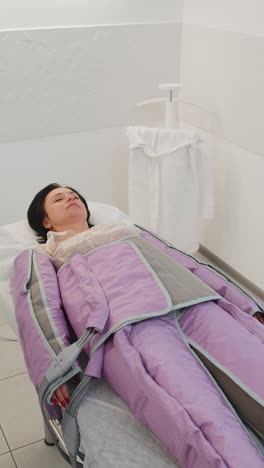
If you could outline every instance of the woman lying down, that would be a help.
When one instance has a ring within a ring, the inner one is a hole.
[[[250,313],[241,310],[224,299],[205,283],[171,257],[169,249],[164,253],[157,242],[153,245],[151,237],[138,228],[121,224],[109,224],[92,226],[89,222],[90,213],[85,200],[76,190],[56,184],[50,184],[36,195],[28,210],[29,225],[39,234],[39,250],[51,256],[57,270],[77,253],[85,254],[91,268],[102,279],[107,269],[112,268],[112,278],[107,278],[104,290],[109,309],[115,293],[126,294],[123,309],[129,308],[135,300],[138,308],[135,320],[121,327],[104,342],[104,348],[101,376],[125,402],[137,418],[148,427],[179,461],[181,466],[189,468],[211,468],[230,467],[235,468],[264,467],[264,458],[224,394],[214,382],[208,371],[193,351],[201,358],[203,348],[208,344],[207,358],[213,355],[210,363],[220,362],[223,368],[227,361],[230,366],[225,376],[234,377],[233,381],[239,384],[245,394],[253,395],[254,402],[250,401],[249,413],[261,414],[261,421],[252,423],[259,435],[263,438],[264,372],[263,356],[264,320],[261,310]],[[66,407],[69,402],[68,384],[63,384],[54,392],[53,403]],[[238,412],[243,415],[243,396],[238,398]],[[175,264],[181,269],[177,281],[172,273]],[[148,282],[155,281],[152,285],[153,297],[148,290]],[[190,287],[184,287],[184,279],[187,275]],[[149,311],[157,309],[163,312],[148,315]],[[140,295],[139,278],[142,274],[142,287]],[[89,256],[88,252],[96,252],[97,256]],[[120,274],[118,285],[113,281]],[[140,320],[139,315],[141,307],[144,312]],[[173,466],[170,461],[163,466]],[[108,250],[100,249],[107,244]],[[236,399],[231,396],[234,407]],[[180,303],[186,307],[176,307]],[[186,344],[186,336],[191,346]],[[135,288],[130,294],[129,288]],[[118,296],[115,303],[118,308]],[[124,279],[127,273],[128,282]]]

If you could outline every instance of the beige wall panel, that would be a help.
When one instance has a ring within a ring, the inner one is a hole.
[[[243,33],[258,34],[264,34],[264,24],[263,20],[264,14],[264,4],[263,0],[220,0],[184,0],[184,8],[183,23],[190,24],[198,24],[202,26],[211,27],[223,30],[239,31]]]
[[[263,273],[264,251],[263,245],[264,233],[264,222],[263,211],[264,189],[263,179],[264,169],[264,161],[263,157],[247,151],[221,138],[216,137],[198,128],[199,133],[206,142],[212,154],[213,162],[213,176],[215,207],[214,218],[210,220],[200,220],[200,243],[254,284],[264,290],[264,277]],[[181,122],[181,126],[194,128],[185,122]]]
[[[216,135],[257,154],[264,155],[263,129],[264,81],[264,37],[231,32],[184,24],[182,36],[181,71],[181,82],[184,86],[182,95],[196,103],[205,106],[214,112],[210,117],[199,111],[192,109],[186,105],[182,105],[181,118]]]

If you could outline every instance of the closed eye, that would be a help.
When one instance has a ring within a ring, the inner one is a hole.
[[[62,201],[64,199],[61,197],[58,199],[57,199],[54,201],[55,203],[59,201]],[[78,195],[76,195],[75,194],[74,199],[79,199]]]

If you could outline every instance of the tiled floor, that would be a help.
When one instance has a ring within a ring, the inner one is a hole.
[[[3,317],[0,311],[0,427],[0,468],[46,468],[50,466],[54,468],[65,468],[69,466],[54,447],[49,447],[44,444],[44,433],[41,414],[35,389],[29,379],[24,362],[20,346],[17,341],[5,341],[6,338],[16,340],[17,338]]]
[[[32,385],[27,374],[19,343],[16,341],[6,341],[2,338],[7,338],[16,340],[16,337],[0,312],[0,405],[0,468],[46,468],[50,466],[54,468],[65,468],[69,466],[58,453],[54,447],[47,447],[43,442],[44,434],[41,415],[35,390]],[[194,255],[201,259],[205,259],[198,253]]]

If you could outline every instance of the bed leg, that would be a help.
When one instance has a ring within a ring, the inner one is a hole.
[[[55,444],[49,430],[47,426],[47,424],[44,420],[43,422],[44,424],[44,428],[45,436],[44,441],[47,446],[54,446]]]

